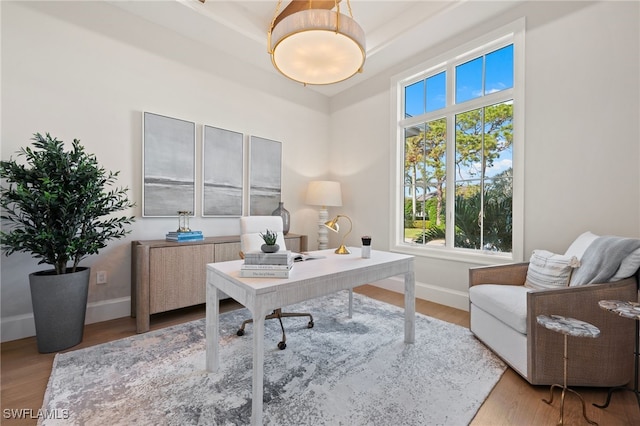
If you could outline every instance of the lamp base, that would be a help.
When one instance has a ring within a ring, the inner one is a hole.
[[[336,254],[351,254],[351,253],[344,244],[343,244],[339,246],[335,251]]]
[[[322,206],[319,211],[318,230],[318,250],[323,250],[328,248],[328,229],[323,225],[328,219],[328,212],[326,207]]]

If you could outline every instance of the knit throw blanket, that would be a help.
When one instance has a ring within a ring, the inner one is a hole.
[[[627,256],[640,247],[640,239],[626,238],[611,236],[602,236],[593,241],[586,250],[581,260],[581,266],[574,271],[571,281],[571,286],[607,282],[615,275],[622,262]]]

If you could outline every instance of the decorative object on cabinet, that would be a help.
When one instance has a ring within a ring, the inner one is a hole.
[[[171,310],[205,303],[206,264],[240,259],[240,235],[232,236],[206,237],[201,241],[172,242],[164,240],[133,241],[131,246],[132,250],[131,281],[131,304],[132,316],[136,318],[136,331],[141,333],[149,330],[150,315]],[[294,252],[307,252],[307,235],[290,234],[284,237],[287,247]]]
[[[341,187],[339,182],[331,181],[311,181],[308,186],[306,198],[306,204],[320,206],[319,212],[318,229],[318,250],[328,249],[328,230],[324,225],[328,218],[327,206],[342,206],[342,202]]]
[[[189,227],[189,218],[192,214],[192,212],[190,211],[186,211],[182,210],[184,211],[179,211],[177,212],[179,217],[179,224],[178,228],[176,232],[181,233],[191,232],[191,229]]]
[[[177,211],[187,209],[191,211],[195,211],[195,156],[196,148],[195,123],[152,113],[143,112],[143,197],[142,216],[147,217],[174,217]]]
[[[236,132],[204,125],[203,129],[202,174],[202,216],[241,216],[243,212],[244,147],[244,134]]]
[[[249,170],[249,208],[251,216],[270,215],[281,199],[281,178],[282,156],[282,144],[279,142],[254,136],[250,136],[250,143]]]
[[[272,213],[273,216],[279,216],[282,218],[283,224],[283,235],[287,235],[290,229],[290,212],[284,207],[284,203],[283,202],[279,202],[279,206]]]

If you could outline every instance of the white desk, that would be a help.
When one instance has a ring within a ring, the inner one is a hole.
[[[370,259],[360,258],[360,248],[350,248],[352,253],[348,255],[336,255],[332,249],[313,252],[327,258],[295,263],[288,279],[254,278],[239,278],[239,272],[242,261],[235,261],[207,264],[206,309],[206,367],[209,372],[216,372],[219,367],[219,299],[223,293],[247,307],[254,319],[253,328],[253,360],[252,411],[251,424],[262,425],[263,392],[264,330],[265,316],[275,309],[347,289],[399,275],[404,275],[405,293],[405,343],[413,343],[415,339],[415,281],[413,267],[413,256],[372,250]]]

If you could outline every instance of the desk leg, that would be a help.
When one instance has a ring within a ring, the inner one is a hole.
[[[265,315],[266,314],[257,309],[253,319],[253,368],[252,399],[252,408],[251,425],[262,425],[263,406],[264,374],[264,337]]]
[[[206,368],[207,372],[217,372],[220,364],[219,359],[219,307],[220,291],[211,284],[207,282],[206,286],[206,324],[205,328],[206,338]]]
[[[404,278],[405,282],[405,343],[415,343],[415,279],[414,272],[412,271],[405,274]]]
[[[349,289],[349,300],[348,313],[348,317],[350,320],[353,316],[353,288]]]

